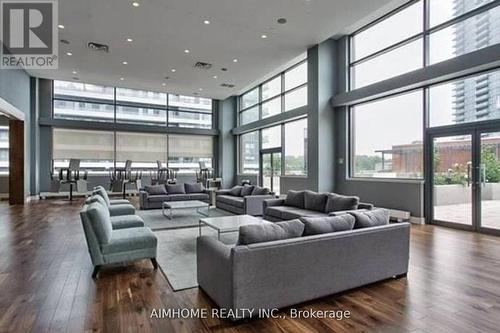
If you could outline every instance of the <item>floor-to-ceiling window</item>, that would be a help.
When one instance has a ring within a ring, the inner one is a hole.
[[[1,125],[0,128],[0,175],[7,175],[9,172],[9,126],[5,125],[5,126]]]
[[[458,225],[476,230],[500,229],[500,222],[495,225],[492,221],[500,221],[500,200],[496,202],[495,187],[500,181],[496,176],[500,154],[497,143],[500,131],[500,71],[494,69],[461,76],[456,72],[457,79],[433,84],[421,83],[418,88],[381,98],[365,96],[366,102],[349,106],[349,177],[384,178],[404,182],[414,179],[425,179],[430,190],[425,191],[430,203],[428,217],[440,222]],[[413,0],[352,34],[349,39],[349,89],[354,90],[405,74],[409,77],[420,69],[500,43],[500,1],[486,0],[469,1],[463,0]]]
[[[265,127],[259,126],[258,121],[307,106],[308,93],[307,74],[307,61],[302,61],[250,90],[239,96],[239,124],[248,126],[245,132],[239,136],[238,154],[239,158],[238,169],[238,175],[255,175],[260,174],[260,181],[264,186],[272,187],[275,192],[279,192],[281,176],[294,176],[303,177],[307,175],[307,117],[303,116],[298,119],[292,117]],[[252,127],[253,123],[257,124]]]
[[[303,61],[256,87],[252,89],[240,96],[239,109],[239,124],[244,125],[258,120],[263,119],[285,112],[307,105],[307,62]]]
[[[203,162],[208,167],[212,166],[213,154],[213,139],[212,135],[192,134],[178,135],[161,133],[163,128],[173,128],[212,129],[212,99],[157,92],[116,87],[108,87],[78,82],[54,81],[53,118],[74,121],[72,129],[53,127],[53,168],[67,167],[70,158],[81,159],[81,167],[91,172],[102,172],[114,167],[122,167],[126,160],[132,160],[134,169],[148,170],[156,168],[158,160],[181,173],[199,169],[199,162]],[[142,126],[139,131],[122,131],[113,127],[109,130],[93,130],[90,122],[102,122],[119,125],[133,124]],[[80,124],[80,128],[73,129]]]

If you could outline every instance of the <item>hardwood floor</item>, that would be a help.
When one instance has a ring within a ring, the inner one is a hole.
[[[174,293],[160,271],[153,271],[149,260],[122,267],[104,268],[97,282],[91,279],[92,268],[78,214],[83,201],[79,199],[73,202],[53,200],[34,202],[21,206],[10,206],[0,201],[0,332],[137,332],[357,332],[498,332],[500,321],[500,238],[433,226],[412,226],[410,271],[407,278],[386,281],[300,305],[294,308],[324,310],[350,310],[352,318],[339,321],[333,319],[263,319],[249,320],[238,323],[215,319],[150,319],[151,309],[195,307],[210,308],[214,304],[197,288]]]

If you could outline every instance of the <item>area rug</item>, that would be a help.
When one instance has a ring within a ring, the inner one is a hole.
[[[197,287],[198,286],[197,277],[196,254],[196,239],[199,234],[198,224],[195,228],[183,228],[155,231],[158,241],[158,247],[157,260],[162,271],[174,291]],[[235,232],[221,235],[221,241],[227,244],[235,244],[239,233]],[[217,231],[205,226],[202,229],[202,235],[206,235],[217,238]]]
[[[205,216],[195,213],[195,210],[183,210],[175,211],[173,219],[171,220],[162,215],[161,209],[155,210],[139,210],[135,213],[142,217],[146,226],[150,227],[154,232],[158,239],[157,260],[161,270],[167,279],[174,291],[198,287],[197,277],[196,258],[196,239],[199,235],[199,219]],[[235,244],[239,233],[229,233],[221,235],[221,241],[227,244]],[[214,208],[209,211],[210,217],[225,216],[234,215],[225,211]],[[203,225],[202,230],[202,235],[208,235],[215,238],[217,237],[217,231]]]
[[[205,216],[196,213],[195,209],[175,210],[172,220],[169,219],[163,215],[161,209],[154,209],[152,210],[137,210],[136,214],[142,217],[145,223],[145,225],[155,231],[173,229],[187,228],[198,227],[199,219]],[[219,209],[213,208],[209,210],[210,217],[233,215],[230,213]]]

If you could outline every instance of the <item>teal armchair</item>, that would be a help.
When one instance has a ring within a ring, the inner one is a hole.
[[[80,216],[84,231],[89,252],[94,269],[91,277],[96,278],[100,270],[103,265],[125,262],[144,259],[150,259],[155,270],[158,266],[156,261],[157,249],[157,239],[153,232],[148,227],[134,227],[130,228],[114,229],[107,209],[99,202],[92,202],[85,205],[81,211]]]

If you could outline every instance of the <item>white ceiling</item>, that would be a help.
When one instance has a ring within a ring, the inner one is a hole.
[[[59,29],[59,39],[69,40],[71,45],[59,44],[59,70],[28,70],[30,75],[44,78],[70,80],[75,76],[84,82],[185,94],[190,95],[194,93],[211,98],[223,99],[239,93],[252,84],[270,75],[305,52],[310,47],[330,37],[349,32],[355,28],[401,1],[381,0],[138,0],[140,7],[134,8],[129,0],[59,0],[59,23],[64,25],[65,29]],[[86,45],[89,40],[110,45],[110,53],[101,53],[89,50]],[[213,64],[213,68],[207,71],[192,68],[195,61],[203,61]],[[275,21],[281,17],[287,18],[287,24],[281,25]],[[222,88],[221,83],[235,84],[234,89]],[[205,19],[212,21],[209,25],[203,24]],[[132,38],[134,42],[128,43],[125,38]],[[122,65],[121,61],[127,61],[129,65]],[[266,34],[268,38],[262,39],[261,34]],[[189,49],[191,53],[185,54],[184,49]],[[223,67],[228,68],[226,72],[220,71]],[[73,56],[65,55],[69,50]],[[77,76],[71,73],[77,71]]]

